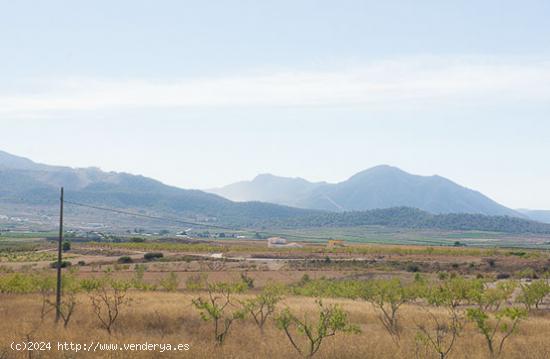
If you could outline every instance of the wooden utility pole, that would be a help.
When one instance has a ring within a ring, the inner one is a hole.
[[[56,322],[58,322],[61,316],[61,287],[62,279],[61,275],[62,257],[62,252],[63,230],[63,212],[64,196],[64,192],[63,187],[61,187],[60,200],[60,218],[59,229],[58,248],[57,271],[57,276],[56,299]]]

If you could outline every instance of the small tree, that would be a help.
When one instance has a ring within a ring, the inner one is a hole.
[[[130,282],[132,287],[139,290],[146,291],[150,290],[154,290],[156,289],[156,285],[148,284],[144,281],[144,275],[147,269],[147,265],[143,264],[138,264],[134,265],[134,276],[131,280]]]
[[[324,339],[336,335],[337,332],[350,333],[359,333],[360,331],[357,326],[350,324],[347,313],[336,305],[324,306],[321,300],[317,300],[318,310],[318,319],[316,323],[311,322],[306,315],[302,320],[287,308],[276,318],[276,323],[278,328],[284,331],[292,346],[301,356],[308,358],[313,357],[319,350]],[[301,345],[298,341],[299,336],[305,337],[306,345]]]
[[[398,342],[401,329],[398,320],[397,314],[399,309],[403,304],[415,299],[416,291],[413,287],[407,287],[398,279],[392,279],[390,280],[376,280],[369,283],[362,297],[378,309],[380,313],[380,320],[386,330],[391,336],[394,341]]]
[[[517,282],[513,281],[500,281],[493,287],[489,287],[482,285],[470,291],[469,296],[472,302],[482,309],[488,311],[498,311],[505,302],[510,298],[517,287]]]
[[[518,297],[518,302],[524,304],[527,310],[530,311],[532,310],[533,306],[538,310],[540,305],[544,300],[544,299],[550,292],[550,286],[545,278],[531,282],[530,284],[521,284],[521,293]]]
[[[486,342],[490,354],[490,358],[496,358],[500,356],[503,350],[505,341],[514,333],[517,326],[522,319],[527,316],[527,311],[518,308],[508,307],[498,311],[494,316],[482,308],[471,308],[467,309],[467,315],[470,320],[474,322],[478,330],[483,336]]]
[[[127,293],[131,285],[125,281],[117,280],[109,276],[99,279],[93,279],[83,280],[81,284],[84,290],[87,291],[92,304],[93,310],[102,326],[111,336],[113,327],[120,314],[123,307],[128,304]]]
[[[282,299],[283,290],[281,286],[269,285],[264,288],[260,294],[253,298],[242,302],[241,303],[246,313],[250,314],[262,333],[265,324],[267,320],[275,311],[277,303]]]
[[[241,276],[241,281],[245,283],[248,289],[253,289],[254,287],[254,279],[251,277],[245,272],[243,273],[241,273],[240,278]]]
[[[160,283],[161,287],[168,291],[175,292],[177,289],[180,281],[179,280],[177,276],[174,272],[170,272],[168,276],[166,277],[161,279]]]
[[[430,348],[435,351],[440,359],[444,359],[447,358],[453,348],[462,328],[461,324],[457,316],[451,316],[448,318],[438,318],[438,316],[432,312],[427,310],[429,318],[426,323],[416,324],[418,331],[416,337],[416,341],[422,344],[426,349]]]
[[[39,275],[34,278],[35,283],[34,285],[38,290],[40,294],[41,298],[41,305],[40,318],[42,322],[48,313],[55,309],[55,306],[51,307],[50,302],[51,302],[50,298],[55,292],[56,284],[55,277],[48,275]]]
[[[469,291],[463,289],[471,286],[461,278],[452,278],[424,290],[420,296],[424,298],[427,304],[432,306],[423,308],[427,314],[428,318],[421,323],[416,323],[417,331],[416,341],[427,349],[435,351],[440,359],[446,359],[451,352],[462,330],[465,321],[464,317],[459,309],[459,305],[468,298]],[[433,307],[446,310],[446,315],[439,315],[430,309]]]
[[[210,260],[210,259],[205,261],[207,267],[210,271],[217,272],[225,270],[226,266],[226,260],[227,259],[223,258],[219,260]]]
[[[185,283],[187,291],[188,290],[195,291],[199,290],[203,290],[207,288],[208,286],[208,275],[205,273],[198,273],[192,275],[188,277]]]
[[[222,345],[224,342],[231,326],[235,320],[244,318],[244,310],[240,310],[236,309],[232,302],[233,300],[233,294],[243,292],[246,288],[244,283],[240,282],[235,284],[221,283],[211,284],[207,284],[207,289],[208,297],[204,298],[201,296],[192,300],[192,303],[199,312],[201,317],[205,321],[213,321],[213,331],[215,340],[218,345]]]
[[[81,289],[77,279],[74,274],[74,270],[64,275],[62,283],[62,294],[60,306],[60,317],[62,318],[65,329],[67,327],[78,303],[77,299],[77,295],[80,290]],[[52,301],[48,303],[55,309],[56,303]]]
[[[65,274],[64,273],[62,284],[62,293],[60,305],[60,315],[63,321],[64,327],[67,327],[77,304],[77,294],[81,288],[74,274],[74,270],[71,270]],[[56,310],[56,302],[53,297],[55,293],[56,283],[55,277],[45,274],[34,277],[34,282],[35,288],[37,288],[41,297],[41,307],[40,318],[41,322],[44,320],[46,315],[51,312]]]

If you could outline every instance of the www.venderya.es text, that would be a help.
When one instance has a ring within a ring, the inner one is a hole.
[[[140,343],[105,343],[92,341],[88,343],[62,342],[36,341],[22,341],[20,342],[12,342],[10,346],[13,351],[50,351],[54,350],[61,351],[82,352],[115,351],[153,351],[162,353],[163,352],[184,352],[190,350],[191,348],[190,344],[182,343],[175,344],[167,343],[150,343],[146,342]]]

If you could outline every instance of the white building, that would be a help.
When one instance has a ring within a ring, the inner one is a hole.
[[[271,247],[284,246],[287,244],[287,240],[285,238],[279,237],[271,237],[267,239],[268,247]]]

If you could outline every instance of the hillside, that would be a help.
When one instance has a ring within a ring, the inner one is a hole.
[[[322,227],[339,227],[372,226],[372,225],[412,229],[470,230],[494,232],[550,234],[550,224],[542,223],[509,216],[490,216],[478,214],[468,214],[464,213],[454,214],[432,214],[418,209],[406,207],[393,207],[395,208],[379,209],[353,212],[331,213],[326,212],[285,221],[277,223],[280,227],[293,228]]]
[[[311,183],[301,179],[283,178],[270,175],[262,175],[249,182],[242,182],[211,191],[232,200],[259,200],[304,208],[339,212],[348,211],[357,211],[405,206],[416,208],[435,214],[452,213],[465,213],[491,215],[504,215],[522,217],[522,215],[497,203],[479,192],[463,187],[445,178],[438,176],[423,176],[413,175],[394,167],[381,165],[356,174],[347,180],[336,184],[320,183]],[[275,191],[275,185],[279,183],[285,183],[282,188],[290,190]]]
[[[313,183],[301,178],[289,178],[276,176],[269,174],[260,174],[251,181],[243,181],[231,184],[219,189],[210,189],[206,192],[214,193],[234,201],[257,201],[268,202],[293,206],[300,206],[305,196],[312,191],[327,184],[325,182]]]
[[[550,223],[550,210],[537,210],[521,209],[517,209],[517,211],[532,220],[546,223]]]
[[[173,187],[143,176],[112,172],[104,172],[96,168],[75,169],[66,167],[59,167],[37,164],[29,160],[2,152],[0,157],[0,201],[5,205],[9,203],[30,206],[57,206],[60,186],[64,186],[67,200],[84,202],[89,204],[120,208],[127,208],[167,213],[192,219],[244,224],[271,218],[279,220],[301,216],[312,213],[309,211],[266,203],[253,202],[245,203],[236,203],[216,195],[196,190],[189,190]]]
[[[23,207],[29,212],[42,213],[45,207],[51,209],[49,219],[56,218],[59,193],[59,187],[64,186],[66,200],[138,212],[234,227],[263,228],[276,227],[280,228],[376,225],[407,228],[428,228],[499,231],[514,233],[550,233],[550,225],[511,217],[474,214],[445,214],[435,215],[418,209],[402,207],[362,211],[331,212],[327,211],[303,209],[261,202],[234,202],[216,195],[197,190],[180,189],[143,176],[113,172],[104,172],[96,168],[71,168],[38,164],[26,159],[0,152],[0,209],[8,214],[10,209]],[[120,223],[122,219],[116,216],[110,219],[105,213],[99,214],[89,210],[85,215],[86,219],[80,222],[71,217],[72,224],[108,220],[112,223]],[[346,187],[336,187],[321,183],[310,188],[311,198],[316,199],[313,193],[330,186],[334,198],[341,198]],[[377,169],[352,178],[347,185],[351,185],[381,171]],[[280,180],[264,176],[263,180],[274,183]],[[450,182],[436,177],[444,188]],[[300,186],[290,185],[286,187],[298,191]],[[141,219],[133,219],[138,227],[142,223]],[[351,196],[348,202],[340,201],[351,207]],[[301,187],[309,187],[301,180]],[[278,187],[274,185],[272,195]],[[389,195],[381,192],[380,197]]]

